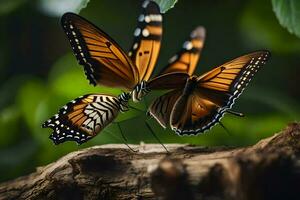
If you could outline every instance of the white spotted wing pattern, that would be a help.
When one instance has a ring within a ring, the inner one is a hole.
[[[266,51],[258,51],[239,57],[218,67],[217,67],[210,71],[199,77],[194,76],[189,79],[182,94],[178,99],[174,105],[174,109],[172,110],[170,124],[172,129],[180,135],[194,135],[200,132],[203,132],[210,129],[214,125],[218,123],[228,109],[231,109],[236,100],[247,86],[253,77],[263,65],[265,65],[270,56],[270,52]]]
[[[215,68],[201,76],[190,76],[184,84],[182,84],[177,88],[154,100],[150,106],[148,113],[152,116],[164,127],[168,124],[179,135],[196,135],[210,129],[212,127],[219,122],[223,115],[231,108],[235,101],[244,90],[258,70],[264,65],[270,56],[270,52],[263,50],[244,55]],[[183,45],[188,49],[187,44]]]
[[[114,120],[122,109],[120,105],[124,104],[120,98],[108,95],[100,94],[88,94],[71,101],[60,109],[58,113],[48,120],[42,125],[43,129],[47,127],[53,129],[53,133],[50,135],[50,139],[56,144],[58,144],[67,141],[75,141],[79,144],[83,143],[90,139],[99,133],[100,131]]]

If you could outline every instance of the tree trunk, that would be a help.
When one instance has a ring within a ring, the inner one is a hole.
[[[299,162],[300,136],[300,123],[292,123],[283,131],[252,146],[243,148],[202,147],[174,144],[166,145],[171,153],[169,155],[159,144],[152,144],[133,146],[138,149],[138,153],[134,153],[121,145],[109,145],[97,146],[68,154],[57,161],[46,166],[37,168],[36,172],[5,183],[0,184],[0,199],[113,199],[121,200],[126,199],[198,199],[209,200],[228,199],[233,200],[300,199],[298,194],[300,183],[300,166]]]

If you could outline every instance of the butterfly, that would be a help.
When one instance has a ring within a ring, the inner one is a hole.
[[[168,124],[178,135],[195,135],[210,129],[213,125],[217,124],[226,112],[232,112],[230,110],[235,101],[240,95],[256,73],[266,62],[270,56],[270,52],[265,50],[261,51],[258,51],[239,57],[213,69],[201,76],[192,75],[192,69],[189,73],[189,76],[184,83],[179,83],[176,88],[157,98],[153,101],[148,110],[148,113],[158,121],[165,129]],[[145,86],[150,92],[153,86],[151,82]],[[154,83],[154,89],[156,86]]]
[[[110,36],[87,20],[80,16],[72,13],[67,13],[62,16],[61,21],[61,25],[69,40],[74,53],[80,65],[82,65],[88,80],[93,85],[101,85],[111,87],[123,88],[129,91],[133,91],[138,87],[143,86],[143,81],[147,81],[150,77],[154,68],[160,49],[162,33],[162,17],[159,6],[153,1],[145,0],[142,5],[142,13],[138,18],[138,25],[134,32],[134,42],[128,56],[125,52]],[[42,124],[42,127],[54,129],[49,138],[56,144],[68,141],[74,141],[79,144],[83,143],[97,135],[98,133],[115,119],[119,113],[128,110],[128,102],[131,97],[137,93],[125,92],[118,96],[114,96],[105,94],[88,94],[73,100],[61,108],[58,113]]]

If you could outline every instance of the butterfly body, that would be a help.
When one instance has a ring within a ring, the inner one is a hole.
[[[128,111],[128,102],[131,98],[131,94],[129,93],[124,92],[118,96],[119,102],[119,108],[121,112],[124,112]]]
[[[197,85],[197,77],[195,76],[191,76],[191,77],[187,79],[185,86],[183,90],[182,95],[188,95],[193,92]]]
[[[131,94],[132,96],[132,98],[134,102],[138,102],[142,100],[143,97],[147,95],[150,91],[150,90],[147,86],[147,82],[145,81],[143,81],[135,87]]]

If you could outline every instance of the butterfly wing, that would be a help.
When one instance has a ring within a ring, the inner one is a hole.
[[[147,87],[150,90],[162,90],[175,89],[155,99],[152,103],[149,108],[148,113],[152,116],[158,121],[161,126],[166,127],[170,120],[170,116],[174,105],[183,92],[183,88],[190,76],[194,71],[200,55],[200,53],[203,47],[205,36],[205,29],[202,27],[197,27],[191,34],[189,39],[185,42],[182,48],[175,56],[171,58],[168,65],[160,72],[158,76],[152,79],[148,82]]]
[[[175,72],[182,72],[187,73],[191,76],[193,74],[197,65],[202,50],[204,45],[205,37],[205,28],[201,26],[199,26],[191,32],[190,36],[187,41],[183,43],[182,49],[169,60],[169,64],[164,67],[160,72],[159,75]]]
[[[62,143],[66,141],[75,141],[79,144],[83,143],[95,136],[116,118],[120,110],[120,102],[118,98],[113,96],[108,95],[96,94],[89,94],[78,98],[70,102],[60,109],[58,113],[48,120],[42,125],[43,129],[47,127],[53,129],[54,132],[50,135],[50,139],[56,144]]]
[[[184,44],[182,49],[171,59],[169,64],[159,73],[159,75],[149,81],[146,88],[151,89],[157,90],[174,89],[183,88],[185,84],[187,79],[192,75],[196,67],[202,49],[204,44],[205,34],[205,29],[199,26],[190,34],[190,38]]]
[[[269,51],[259,51],[240,57],[224,64],[197,78],[191,82],[190,86],[194,83],[193,89],[188,90],[186,89],[183,95],[179,98],[175,104],[171,114],[171,127],[179,134],[196,134],[209,129],[218,122],[223,115],[225,111],[231,108],[235,100],[242,92],[256,73],[266,62],[270,55]],[[185,87],[187,88],[189,84]]]
[[[181,89],[177,89],[169,92],[155,99],[151,104],[148,110],[148,113],[157,120],[158,123],[165,128],[169,123],[170,115],[174,105],[177,100],[180,96],[182,92],[182,90]]]
[[[62,26],[69,40],[75,55],[80,65],[83,65],[87,77],[91,84],[95,85],[98,84],[111,87],[117,87],[131,89],[139,82],[139,78],[137,69],[130,59],[116,42],[105,33],[90,22],[83,18],[73,13],[67,13],[62,16],[61,21]]]
[[[202,27],[198,27],[194,30],[193,30],[188,41],[185,42],[182,49],[172,58],[170,62],[159,74],[159,75],[148,81],[146,86],[147,90],[137,90],[140,88],[144,88],[141,86],[136,87],[133,93],[133,100],[135,101],[140,99],[152,89],[157,90],[163,90],[183,88],[187,80],[194,71],[200,55],[200,53],[203,47],[205,35],[205,29]]]
[[[138,23],[137,27],[134,32],[134,42],[130,51],[129,50],[129,55],[133,62],[137,66],[140,76],[140,80],[148,80],[151,75],[158,57],[159,52],[161,44],[162,32],[162,17],[159,6],[153,1],[145,0],[142,6],[142,14],[138,18]]]

